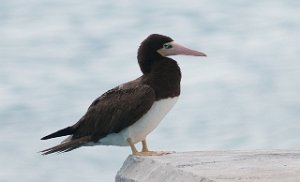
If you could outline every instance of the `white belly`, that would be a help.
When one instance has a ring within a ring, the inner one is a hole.
[[[128,145],[127,140],[130,137],[133,143],[137,143],[145,139],[148,134],[155,129],[164,117],[170,110],[175,104],[178,98],[179,97],[173,97],[175,98],[170,98],[164,99],[154,102],[150,110],[135,123],[134,124],[118,133],[115,133],[107,135],[107,136],[100,140],[98,144],[103,145],[115,145],[126,146]]]

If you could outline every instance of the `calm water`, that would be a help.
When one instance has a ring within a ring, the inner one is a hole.
[[[58,143],[61,139],[43,142],[39,140],[42,136],[74,123],[82,116],[91,102],[105,91],[123,82],[136,78],[141,74],[136,61],[136,51],[140,42],[150,33],[159,33],[169,35],[179,43],[209,54],[207,58],[189,57],[179,56],[174,58],[180,63],[183,74],[181,99],[156,130],[148,137],[150,149],[158,149],[182,151],[237,149],[300,149],[300,95],[300,1],[289,0],[231,1],[204,0],[164,1],[153,0],[149,2],[135,0],[131,1],[98,1],[49,0],[5,1],[1,0],[0,5],[0,140],[1,144],[0,157],[0,182],[18,181],[44,182],[87,181],[92,182],[113,181],[116,172],[130,152],[130,148],[110,147],[86,147],[61,155],[41,156],[36,152]]]

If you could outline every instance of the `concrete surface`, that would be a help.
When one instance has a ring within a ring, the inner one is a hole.
[[[279,150],[261,151],[210,151],[177,153],[161,156],[142,157],[130,155],[126,160],[116,176],[116,181],[119,182],[237,182],[235,181],[244,182],[300,182],[300,150]]]

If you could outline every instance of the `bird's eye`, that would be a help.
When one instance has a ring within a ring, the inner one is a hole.
[[[166,44],[163,44],[163,48],[168,49],[172,48],[172,45],[168,43],[164,43]]]

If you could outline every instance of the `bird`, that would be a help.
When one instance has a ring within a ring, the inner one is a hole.
[[[187,48],[177,43],[171,38],[167,36],[159,34],[151,34],[141,42],[137,52],[137,59],[142,75],[136,79],[117,86],[109,90],[93,101],[83,116],[73,125],[63,128],[40,139],[45,140],[58,137],[69,136],[59,144],[53,147],[40,151],[43,155],[68,152],[83,146],[107,145],[124,146],[129,146],[133,155],[142,156],[157,156],[172,153],[174,151],[153,151],[149,150],[146,140],[147,135],[154,130],[165,116],[171,109],[177,101],[180,94],[181,70],[176,61],[168,56],[179,55],[206,56],[205,53]],[[142,148],[139,152],[134,144],[142,142]]]

